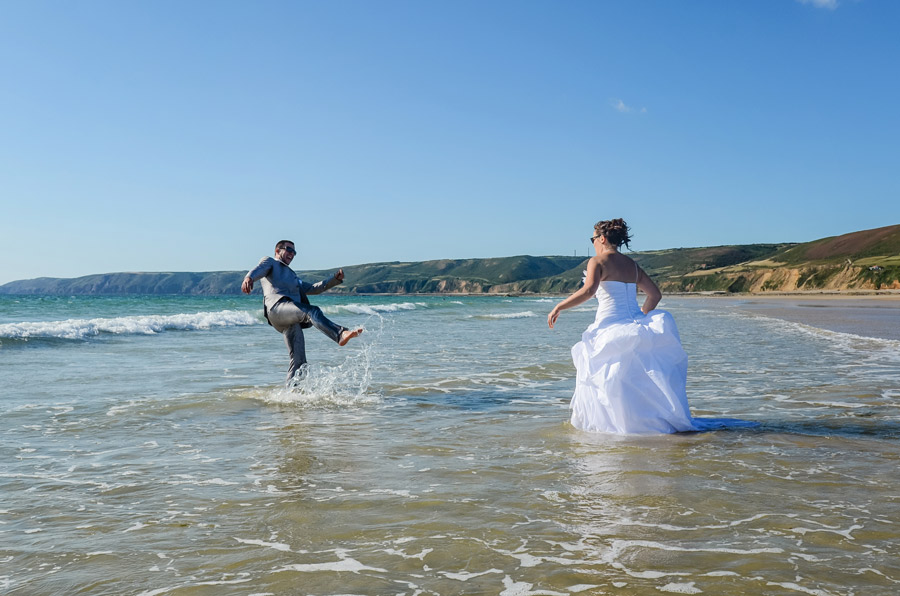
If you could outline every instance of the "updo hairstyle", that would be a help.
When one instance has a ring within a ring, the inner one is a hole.
[[[631,239],[627,224],[622,218],[617,219],[600,221],[594,225],[596,235],[601,236],[605,236],[608,242],[616,247],[624,245],[628,247]]]

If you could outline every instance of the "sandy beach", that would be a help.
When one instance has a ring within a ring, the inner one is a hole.
[[[736,307],[748,312],[832,331],[882,339],[900,340],[900,292],[880,292],[876,293],[850,295],[833,293],[758,295],[746,295],[738,297],[724,296],[718,298],[734,302]]]

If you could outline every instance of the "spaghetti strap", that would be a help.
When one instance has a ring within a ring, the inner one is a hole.
[[[636,261],[635,263],[636,277],[635,283],[636,285],[639,281],[640,277],[640,270],[638,265]]]

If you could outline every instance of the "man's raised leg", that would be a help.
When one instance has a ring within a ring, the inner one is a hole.
[[[343,347],[351,339],[362,333],[363,329],[359,328],[351,330],[337,324],[327,318],[319,307],[313,305],[299,304],[291,300],[285,300],[272,307],[269,312],[269,319],[276,328],[283,327],[296,323],[310,323],[324,334]]]

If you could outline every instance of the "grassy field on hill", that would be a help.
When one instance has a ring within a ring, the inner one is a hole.
[[[887,264],[889,260],[895,264],[900,255],[900,224],[876,229],[856,232],[834,237],[826,238],[794,246],[781,251],[773,259],[791,265],[805,264],[809,265],[822,264],[843,264],[848,260],[857,261],[861,264],[878,261]]]
[[[689,273],[659,276],[658,282],[665,291],[704,291],[749,292],[813,290],[859,290],[900,289],[900,224],[871,230],[866,230],[795,245],[787,245],[764,257],[715,268],[699,268]]]

